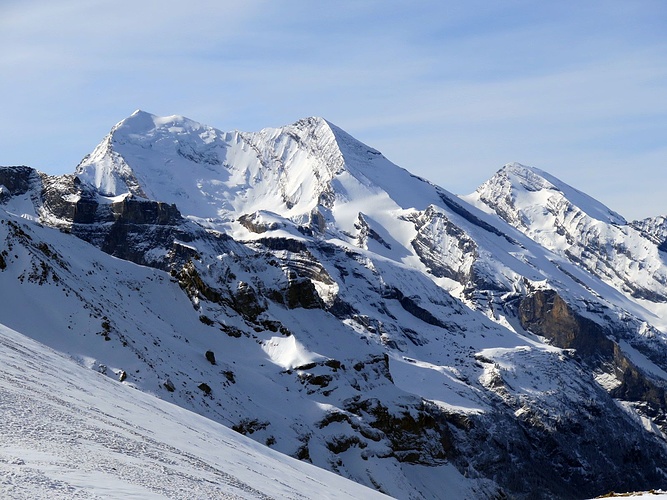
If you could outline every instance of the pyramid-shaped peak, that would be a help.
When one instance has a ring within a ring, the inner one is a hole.
[[[130,116],[130,118],[133,117],[138,117],[147,116],[153,118],[155,118],[156,115],[153,114],[140,109],[136,109]]]
[[[528,171],[538,173],[543,173],[545,172],[535,167],[529,166],[516,162],[511,162],[506,164],[505,164],[501,170],[512,171],[518,173],[524,171]]]
[[[332,140],[336,142],[341,149],[347,149],[348,154],[353,150],[362,150],[365,152],[370,152],[377,155],[379,151],[363,143],[330,121],[322,117],[316,116],[313,116],[301,119],[286,128],[291,127],[308,132],[311,136],[321,140]]]
[[[513,193],[511,197],[517,203],[539,204],[544,202],[543,196],[523,196],[519,193],[527,193],[548,192],[565,200],[571,205],[579,209],[593,218],[604,222],[623,226],[627,223],[623,217],[594,198],[562,181],[544,170],[514,162],[505,165],[490,179],[476,190],[480,198],[489,200],[498,197],[502,193],[508,194]]]
[[[283,132],[291,132],[304,139],[308,138],[322,141],[335,140],[335,131],[337,127],[327,120],[321,117],[315,116],[303,118],[291,124],[274,129],[270,128],[265,130],[275,130]]]
[[[296,126],[313,127],[311,128],[322,127],[330,127],[331,123],[323,117],[317,116],[312,116],[304,118],[298,120],[295,124]]]
[[[269,130],[275,130],[295,134],[303,140],[329,141],[335,140],[334,126],[322,117],[314,116],[300,119],[293,123],[276,129],[266,129]]]
[[[505,172],[512,173],[518,175],[528,175],[532,174],[541,176],[548,173],[535,167],[529,166],[516,162],[512,162],[504,165],[500,171]]]
[[[148,130],[155,127],[155,120],[157,116],[139,109],[135,111],[128,117],[120,121],[113,129],[114,132],[119,130],[124,131],[136,131],[136,132]]]
[[[560,190],[560,186],[567,186],[567,185],[547,172],[538,168],[521,164],[517,162],[513,162],[504,165],[497,175],[514,179],[519,181],[525,188],[530,190],[551,189],[556,189]]]

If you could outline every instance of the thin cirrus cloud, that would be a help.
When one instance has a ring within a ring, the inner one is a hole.
[[[396,163],[455,192],[469,193],[505,162],[516,161],[542,168],[596,197],[630,219],[667,212],[667,203],[654,186],[666,181],[664,131],[667,127],[667,36],[664,32],[667,6],[656,0],[539,3],[521,0],[498,3],[434,1],[410,3],[384,1],[320,3],[292,0],[234,2],[93,0],[82,1],[6,0],[0,8],[0,95],[4,119],[0,124],[0,164],[26,163],[51,173],[71,172],[79,159],[89,152],[113,124],[139,108],[158,114],[181,114],[223,129],[251,130],[288,123],[305,116],[321,115],[378,149]]]

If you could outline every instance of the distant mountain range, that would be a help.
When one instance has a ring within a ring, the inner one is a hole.
[[[587,498],[613,491],[667,488],[667,222],[663,216],[632,222],[542,170],[517,164],[507,164],[469,196],[458,196],[402,169],[323,118],[308,118],[288,126],[253,133],[223,132],[180,116],[158,117],[139,110],[118,124],[70,175],[50,176],[28,167],[0,167],[0,333],[15,345],[37,341],[91,370],[61,368],[62,387],[50,380],[49,391],[68,393],[72,384],[109,404],[104,393],[131,406],[127,385],[213,420],[268,447],[396,498]],[[283,493],[251,474],[239,476],[249,497],[295,495],[300,472],[286,473],[291,493]],[[322,475],[322,490],[332,497],[359,497],[356,486],[336,486]],[[39,361],[27,349],[22,355],[39,385]],[[152,411],[140,396],[131,418],[144,419]],[[174,432],[192,430],[186,412],[179,412]],[[19,433],[4,432],[3,441],[15,442],[11,456],[20,456]],[[156,494],[179,495],[149,482],[135,484]],[[300,495],[316,498],[316,488],[306,481]],[[218,449],[221,456],[235,453],[232,443]],[[13,468],[0,454],[0,470]],[[134,485],[132,474],[115,476]],[[111,443],[98,443],[108,454]],[[10,377],[22,378],[19,366]]]

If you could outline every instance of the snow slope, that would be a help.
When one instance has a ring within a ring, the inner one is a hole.
[[[0,209],[0,237],[6,250],[0,284],[3,295],[0,309],[4,323],[72,357],[88,368],[117,381],[121,373],[127,374],[123,384],[148,392],[243,432],[285,454],[298,455],[305,448],[312,463],[335,471],[370,486],[375,484],[399,497],[410,498],[417,486],[426,498],[438,498],[428,490],[434,474],[467,497],[473,492],[487,489],[480,480],[466,481],[451,463],[441,461],[430,466],[402,464],[391,455],[391,442],[384,432],[371,429],[371,421],[346,409],[351,400],[367,399],[396,407],[396,411],[419,411],[420,400],[395,387],[382,369],[383,359],[373,341],[321,310],[288,309],[273,304],[260,322],[252,323],[235,311],[199,296],[188,297],[175,278],[164,272],[115,258],[68,234],[7,213]],[[265,280],[267,287],[284,278],[283,272],[268,263],[263,251],[254,255],[249,251],[237,259],[231,256],[216,256],[195,267],[204,279],[217,286],[233,273],[235,286],[244,282],[258,286],[258,278]],[[360,433],[369,437],[346,453],[347,459],[338,465],[330,448]],[[357,370],[346,367],[366,363],[372,368],[360,378]],[[329,385],[327,392],[336,389],[334,397],[317,393],[318,383]],[[204,355],[209,350],[217,356],[215,366]],[[277,331],[289,325],[287,336]],[[339,414],[346,422],[336,422]]]
[[[0,324],[0,396],[3,424],[0,428],[0,496],[4,498],[47,499],[100,498],[181,498],[185,499],[238,498],[266,499],[295,498],[387,498],[381,494],[328,472],[271,450],[213,421],[121,384],[81,366],[72,360]]]
[[[342,162],[339,152],[331,146],[334,141],[329,124],[321,119],[304,120],[284,129],[267,129],[255,134],[236,132],[226,133],[179,116],[161,118],[142,111],[138,111],[114,127],[104,140],[77,168],[76,172],[81,179],[94,185],[103,195],[116,196],[129,192],[134,195],[177,204],[183,213],[212,222],[229,219],[231,213],[251,213],[259,209],[259,204],[271,206],[280,215],[287,217],[305,215],[317,204],[319,187],[331,179]]]

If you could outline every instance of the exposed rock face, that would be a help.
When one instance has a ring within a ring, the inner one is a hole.
[[[539,290],[522,300],[519,306],[519,317],[523,327],[552,341],[554,345],[566,349],[575,349],[578,356],[586,362],[594,365],[613,359],[615,342],[609,339],[601,326],[587,318],[576,315],[556,292],[552,290]]]
[[[259,213],[255,213],[253,214],[245,214],[239,217],[238,221],[245,227],[250,231],[259,234],[264,233],[268,231],[277,229],[281,226],[275,221],[269,222],[262,221]]]
[[[96,191],[73,175],[52,177],[38,173],[30,167],[0,167],[0,184],[5,186],[8,191],[5,196],[18,196],[29,193],[36,212],[45,220],[97,246],[107,253],[139,264],[167,268],[168,262],[153,255],[160,249],[164,249],[163,255],[171,249],[175,240],[189,241],[194,237],[183,226],[183,219],[175,205],[128,196],[119,201],[102,200]]]
[[[107,221],[109,217],[101,217],[97,214],[99,205],[96,192],[89,186],[82,184],[78,178],[72,175],[67,175],[52,177],[41,175],[42,187],[40,194],[42,217],[53,217],[62,227],[77,223],[89,224],[97,222]]]
[[[667,217],[661,216],[648,218],[640,221],[635,221],[631,223],[631,226],[641,232],[643,236],[657,244],[660,251],[667,252]]]
[[[324,304],[311,280],[307,278],[300,278],[295,276],[290,278],[286,292],[286,303],[291,309],[300,307],[306,309],[323,308]]]
[[[519,317],[523,327],[532,332],[544,336],[557,346],[566,349],[574,349],[577,357],[584,363],[594,369],[608,374],[619,381],[609,392],[613,397],[635,403],[645,402],[642,412],[653,419],[667,433],[667,395],[665,389],[665,382],[657,380],[649,374],[644,372],[633,363],[622,350],[616,339],[610,338],[613,332],[608,332],[598,324],[574,312],[554,290],[540,290],[522,300],[519,306]]]
[[[610,398],[591,393],[589,401],[581,401],[574,412],[554,414],[544,408],[531,409],[509,396],[502,397],[509,411],[486,416],[470,416],[467,430],[454,427],[454,444],[461,460],[485,476],[493,479],[515,498],[594,498],[606,490],[621,491],[648,489],[649,485],[661,482],[657,470],[660,466],[655,454],[663,455],[662,445],[654,441],[644,432],[625,433],[629,419]],[[603,442],[614,435],[613,447],[607,447]],[[643,470],[648,463],[650,471]],[[556,476],[562,479],[554,482]]]
[[[392,412],[377,399],[356,398],[346,402],[345,409],[356,415],[367,414],[371,416],[370,426],[382,433],[378,436],[386,437],[391,443],[392,454],[400,462],[427,465],[433,465],[444,460],[454,458],[455,450],[449,427],[443,419],[438,419],[439,412],[428,406],[416,401],[411,405],[406,405],[398,412]],[[368,438],[373,439],[372,433]]]
[[[451,222],[444,213],[431,206],[424,213],[413,218],[417,232],[417,237],[412,241],[412,245],[422,261],[434,276],[451,278],[461,283],[465,283],[471,278],[471,269],[476,256],[477,245],[462,229]]]
[[[387,249],[391,249],[391,247],[370,224],[367,216],[360,212],[357,217],[357,221],[355,224],[355,228],[358,232],[357,237],[357,245],[362,248],[368,248],[368,243],[369,239],[378,243]]]
[[[205,356],[208,362],[209,361],[212,365],[216,365],[215,355],[214,352],[209,350],[210,351],[206,351]]]
[[[235,309],[241,313],[245,317],[252,321],[256,320],[259,314],[266,310],[266,306],[261,303],[256,291],[247,283],[240,281],[237,286],[237,289],[234,295],[234,303]]]
[[[40,181],[38,174],[34,169],[26,166],[14,166],[12,167],[0,167],[0,186],[4,186],[5,190],[0,195],[1,196],[7,198],[11,196],[18,196],[26,193]]]

